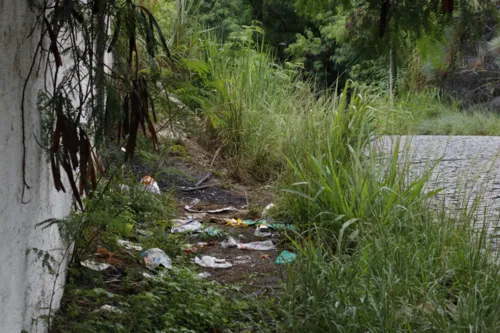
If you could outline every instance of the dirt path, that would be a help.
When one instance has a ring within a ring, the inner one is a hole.
[[[268,295],[278,293],[281,289],[281,282],[285,274],[285,266],[275,264],[276,259],[283,248],[283,232],[274,230],[270,237],[258,237],[254,235],[256,226],[236,227],[226,225],[228,219],[259,219],[263,208],[272,201],[269,189],[261,184],[244,185],[229,181],[210,169],[207,156],[197,155],[195,163],[192,156],[188,159],[175,157],[168,160],[168,168],[177,171],[170,174],[160,174],[155,177],[162,192],[172,192],[178,201],[179,213],[179,220],[193,218],[201,222],[203,230],[208,227],[221,231],[223,236],[209,236],[205,233],[194,234],[189,238],[190,248],[185,251],[191,254],[193,259],[197,257],[210,256],[220,259],[224,259],[234,266],[227,268],[213,268],[199,267],[200,274],[206,272],[210,274],[209,279],[217,281],[222,284],[230,284],[239,286],[244,293],[257,296],[264,294]],[[264,251],[243,250],[236,248],[223,248],[220,244],[231,237],[239,243],[247,243],[271,240],[276,247],[276,250]],[[189,205],[193,210],[200,211],[215,210],[228,207],[233,207],[235,211],[227,211],[220,213],[194,213],[184,208]],[[151,172],[148,168],[138,165],[136,174],[147,174]],[[208,179],[200,183],[203,178]]]

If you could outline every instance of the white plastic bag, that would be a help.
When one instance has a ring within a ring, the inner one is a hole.
[[[237,244],[237,248],[243,250],[248,250],[265,251],[276,250],[276,248],[271,240],[267,240],[265,241],[259,242],[243,243]]]
[[[233,237],[229,236],[228,239],[220,243],[220,244],[222,248],[226,248],[237,247],[237,242]]]
[[[232,264],[228,262],[227,263],[225,259],[220,259],[210,256],[203,256],[201,259],[198,257],[195,258],[195,263],[200,266],[204,267],[213,268],[229,268],[233,266]]]
[[[198,221],[193,219],[187,218],[189,219],[178,219],[173,221],[173,227],[171,228],[171,232],[173,233],[194,232],[192,233],[200,232],[202,227],[202,224]]]

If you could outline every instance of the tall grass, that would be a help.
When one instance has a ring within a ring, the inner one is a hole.
[[[375,98],[373,101],[377,108],[377,125],[380,133],[387,134],[412,134],[435,135],[500,135],[500,116],[485,107],[476,107],[465,110],[460,109],[458,103],[452,100],[444,100],[436,89],[430,89],[420,92],[411,92],[400,96],[392,107],[384,98]]]
[[[249,42],[252,34],[259,33],[258,27],[248,29],[236,36],[232,36],[231,41],[224,44],[217,43],[216,40],[208,38],[205,43],[203,58],[209,66],[206,91],[211,91],[203,106],[208,123],[208,130],[213,149],[219,149],[234,173],[242,177],[250,176],[262,180],[276,179],[288,167],[284,152],[294,151],[305,142],[318,139],[315,133],[306,130],[315,126],[328,126],[337,108],[338,100],[330,94],[325,94],[321,97],[299,78],[296,68],[285,68],[275,65],[271,55],[260,46]]]
[[[373,134],[374,112],[359,98],[353,98],[344,105],[340,102],[335,114],[340,118],[323,127],[311,126],[308,130],[323,140],[310,141],[287,156],[293,172],[292,185],[287,188],[280,206],[287,217],[302,225],[303,233],[292,240],[301,260],[290,268],[285,295],[282,300],[284,321],[281,328],[283,332],[495,332],[500,329],[500,275],[487,239],[486,228],[475,232],[470,220],[475,211],[464,212],[459,221],[430,204],[436,192],[426,193],[424,189],[432,169],[410,178],[410,164],[406,163],[397,143],[392,155],[382,157],[369,140]]]

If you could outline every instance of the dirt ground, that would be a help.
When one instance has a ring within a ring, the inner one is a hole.
[[[225,238],[204,240],[196,236],[190,237],[189,241],[194,246],[201,241],[209,244],[203,248],[197,247],[192,255],[200,257],[207,255],[226,260],[234,265],[230,268],[223,269],[199,267],[199,272],[207,272],[212,275],[207,278],[223,284],[230,284],[240,286],[242,292],[250,295],[275,294],[281,290],[281,282],[285,274],[286,266],[274,264],[276,259],[282,249],[282,233],[276,231],[269,237],[262,238],[254,235],[256,226],[242,227],[234,227],[225,225],[224,219],[233,218],[246,219],[250,217],[259,218],[262,208],[272,202],[271,195],[269,188],[263,184],[240,184],[222,177],[212,166],[210,162],[211,157],[195,144],[190,141],[186,146],[190,155],[189,158],[174,157],[168,160],[168,168],[182,171],[174,174],[161,174],[155,177],[162,191],[172,191],[178,202],[180,218],[184,218],[195,215],[204,225],[214,227],[223,231],[240,243],[271,240],[278,249],[270,251],[256,251],[242,250],[235,248],[223,248],[219,245]],[[193,202],[197,202],[193,208],[203,211],[227,207],[232,207],[238,210],[217,214],[209,214],[205,216],[187,211],[183,208],[187,205],[191,206]],[[138,164],[136,174],[148,174],[151,170]],[[205,187],[197,190],[186,190],[196,187],[197,182],[208,175],[212,175],[199,186]],[[253,206],[253,213],[259,216],[252,216],[248,206]]]

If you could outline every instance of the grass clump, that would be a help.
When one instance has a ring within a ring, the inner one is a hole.
[[[437,192],[425,192],[425,185],[432,169],[410,178],[410,165],[399,152],[399,143],[395,145],[394,153],[381,155],[371,143],[376,121],[373,110],[359,97],[352,97],[349,101],[341,94],[333,117],[321,128],[312,124],[306,129],[322,140],[308,140],[294,152],[287,155],[292,172],[282,201],[280,205],[283,214],[301,226],[302,233],[293,239],[295,250],[300,254],[298,262],[290,267],[285,294],[281,301],[283,320],[281,332],[458,332],[462,331],[494,332],[499,330],[500,276],[485,230],[474,231],[471,220],[476,212],[466,210],[459,221],[432,207],[432,199]]]
[[[464,110],[460,108],[457,102],[452,100],[443,98],[436,89],[429,89],[423,92],[407,93],[399,97],[392,107],[390,102],[385,99],[379,99],[375,98],[373,102],[377,107],[377,124],[379,133],[386,134],[400,134],[404,135],[409,134],[432,135],[472,135],[495,136],[500,135],[500,115],[487,108],[478,106]]]

